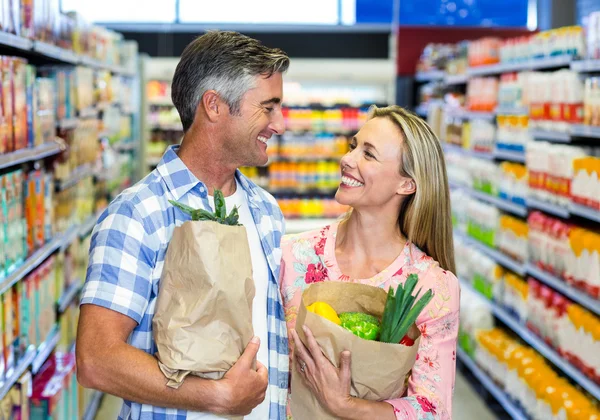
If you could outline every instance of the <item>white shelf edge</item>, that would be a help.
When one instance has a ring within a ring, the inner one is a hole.
[[[421,72],[417,72],[415,75],[415,80],[420,82],[439,81],[444,80],[445,76],[445,72],[441,70],[431,70],[433,71]]]
[[[510,213],[520,217],[526,217],[528,213],[527,207],[510,201],[481,192],[471,189],[470,188],[469,194],[473,197],[486,202],[495,206],[502,210]]]
[[[32,372],[34,375],[37,374],[43,365],[49,357],[56,347],[60,338],[60,331],[58,327],[59,326],[55,326],[47,338],[46,341],[41,344],[38,349],[38,353],[32,363]]]
[[[538,198],[528,197],[527,202],[529,208],[533,209],[540,210],[549,214],[566,219],[570,217],[570,214],[568,209],[554,204],[548,203],[542,200],[536,199]]]
[[[547,130],[531,129],[530,131],[530,135],[537,140],[541,140],[546,141],[561,143],[571,143],[571,138],[570,134],[566,132],[548,131]]]
[[[600,223],[600,211],[577,204],[571,203],[569,207],[571,213],[578,216],[594,222]]]
[[[510,161],[520,163],[526,163],[526,158],[524,152],[511,151],[500,149],[495,149],[493,153],[496,159]]]
[[[68,288],[63,294],[60,298],[58,304],[58,310],[59,314],[63,314],[71,304],[79,292],[82,286],[82,282],[77,278]]]
[[[0,169],[4,169],[24,163],[42,159],[59,153],[64,150],[64,146],[56,141],[46,143],[32,148],[28,148],[0,155]]]

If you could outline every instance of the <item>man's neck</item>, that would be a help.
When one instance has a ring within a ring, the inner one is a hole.
[[[178,152],[178,156],[186,166],[194,175],[199,180],[205,184],[210,195],[214,194],[214,189],[220,189],[226,197],[236,192],[235,173],[236,169],[226,157],[223,149],[217,146],[222,144],[207,133],[196,133],[188,132],[185,135]]]

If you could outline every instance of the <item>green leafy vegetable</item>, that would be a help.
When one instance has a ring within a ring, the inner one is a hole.
[[[178,208],[185,213],[190,215],[193,221],[214,221],[225,225],[236,226],[240,226],[239,221],[239,212],[237,207],[234,207],[229,215],[227,215],[225,199],[223,193],[219,190],[215,188],[214,195],[215,212],[214,213],[201,209],[196,209],[175,201],[173,200],[168,200],[172,205]]]
[[[413,293],[418,281],[418,277],[415,273],[408,276],[404,285],[398,285],[395,295],[393,289],[389,289],[382,320],[380,341],[388,343],[400,343],[405,336],[411,326],[425,307],[430,302],[434,295],[432,290],[428,290],[417,302],[417,300],[421,292],[420,288],[413,297]]]
[[[368,340],[377,340],[380,332],[380,322],[378,318],[368,314],[357,312],[346,312],[344,313],[340,313],[339,316],[341,322],[341,326],[361,338]]]

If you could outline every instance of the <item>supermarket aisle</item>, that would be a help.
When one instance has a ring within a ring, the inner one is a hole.
[[[457,376],[456,382],[454,402],[454,410],[453,419],[459,420],[493,420],[497,418],[487,407],[484,402],[475,392],[471,386],[459,372]],[[121,405],[121,400],[115,397],[107,395],[103,399],[102,404],[95,420],[103,420],[116,419],[118,415]]]

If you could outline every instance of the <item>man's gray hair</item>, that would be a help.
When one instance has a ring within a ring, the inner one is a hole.
[[[196,110],[205,92],[214,89],[229,106],[231,115],[239,115],[241,99],[246,92],[255,87],[255,78],[258,74],[268,78],[277,72],[283,73],[289,68],[289,58],[286,53],[279,49],[266,47],[259,41],[236,32],[224,31],[210,31],[194,40],[186,47],[176,68],[172,84],[172,100],[181,118],[184,132],[190,128],[194,120]]]

